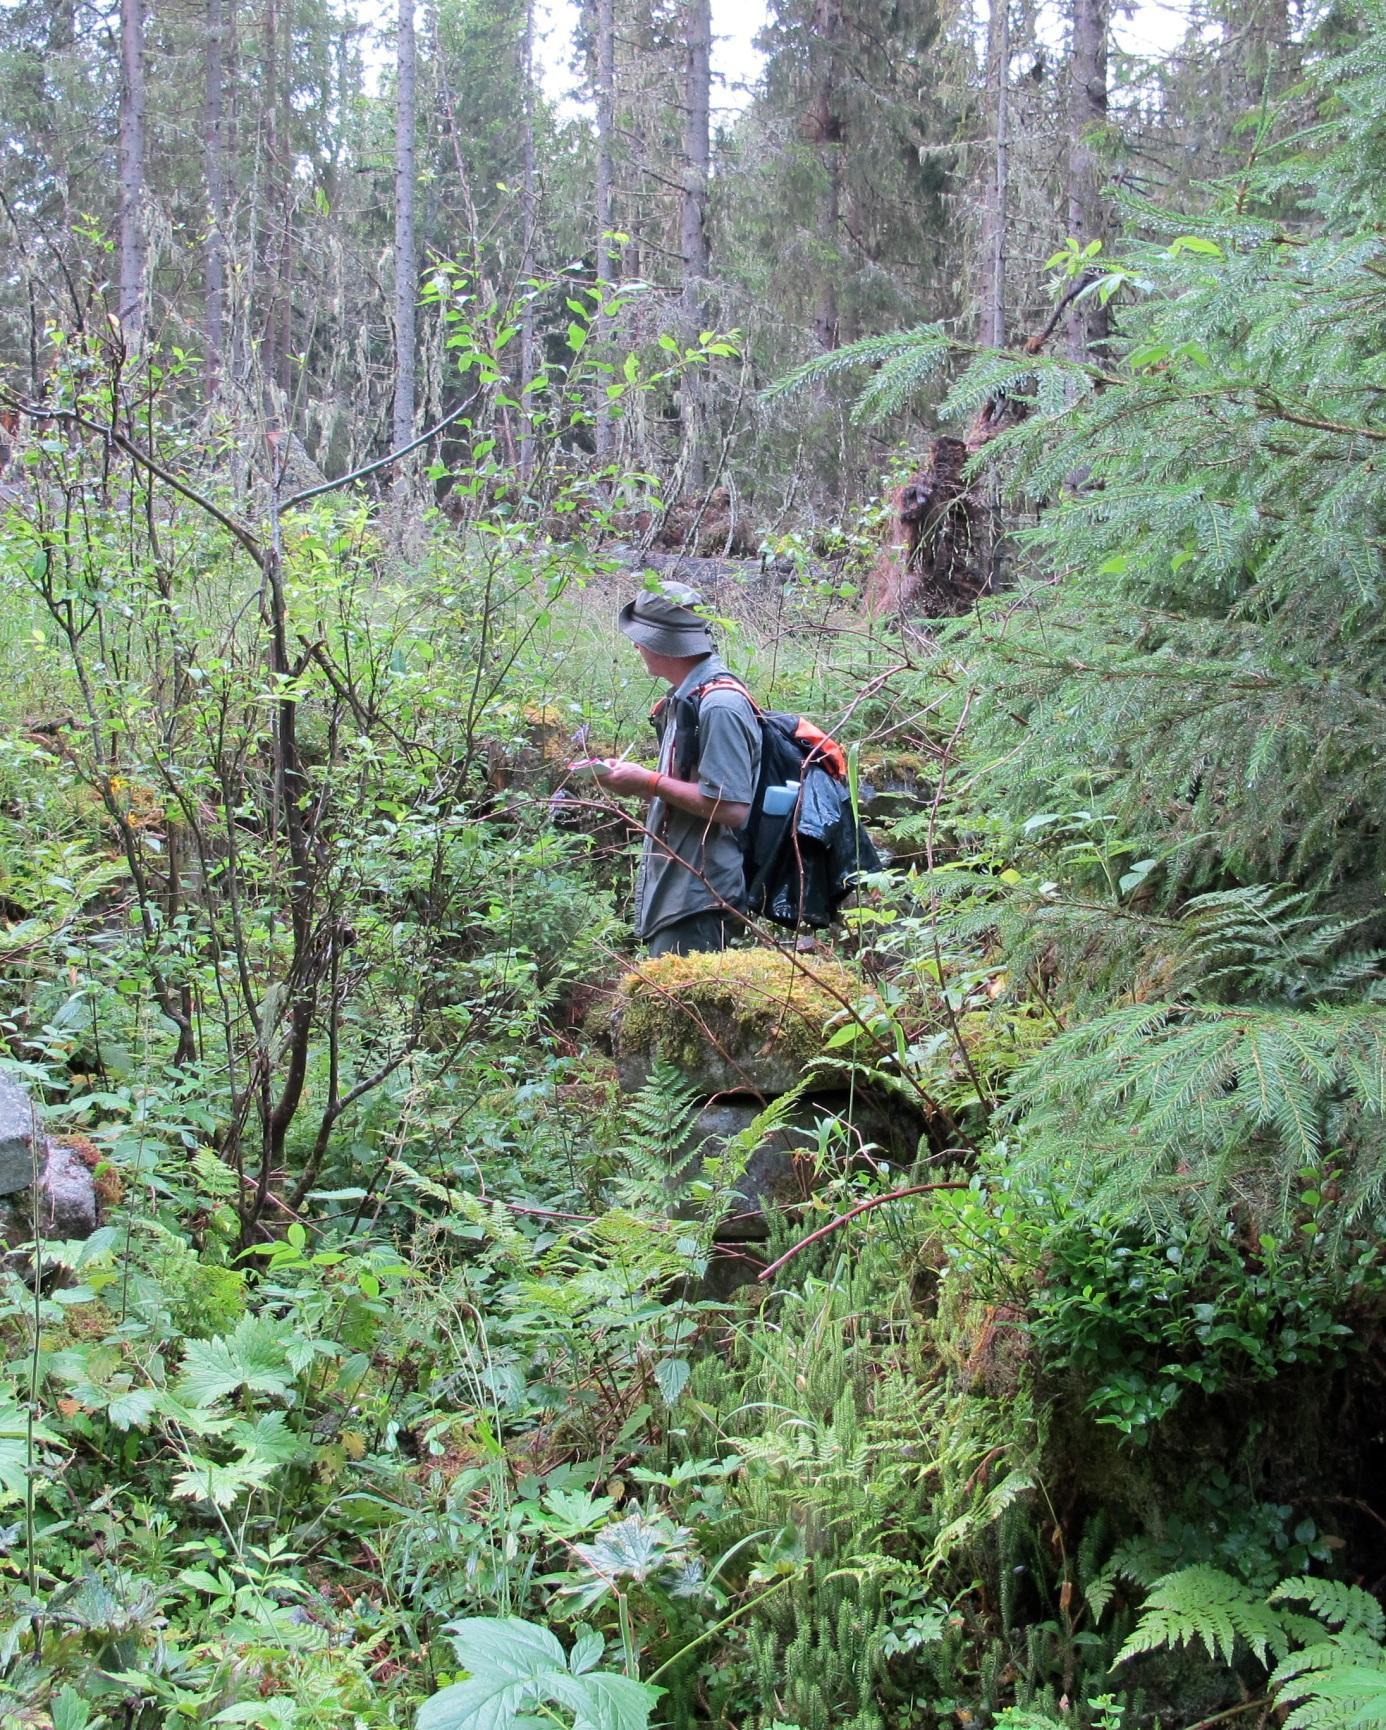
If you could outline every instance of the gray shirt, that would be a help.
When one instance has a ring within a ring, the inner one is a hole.
[[[656,798],[650,803],[635,902],[636,933],[644,941],[674,921],[722,907],[745,908],[743,857],[736,832],[719,823],[687,814]],[[752,705],[739,691],[713,691],[699,705],[697,783],[704,796],[731,804],[750,804],[754,798],[761,756],[760,726]],[[679,699],[729,671],[715,654],[702,659],[657,708],[655,719],[660,738],[659,773],[675,774],[676,730],[673,721]]]

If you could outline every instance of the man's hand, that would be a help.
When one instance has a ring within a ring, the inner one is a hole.
[[[605,790],[617,795],[652,796],[656,777],[653,771],[620,759],[592,758],[571,763],[570,770],[575,773],[589,774]]]
[[[618,759],[584,759],[569,765],[570,772],[590,774],[604,790],[617,795],[630,795],[648,799],[657,796],[684,813],[734,830],[743,827],[750,815],[750,805],[729,803],[703,795],[697,781],[682,781]]]

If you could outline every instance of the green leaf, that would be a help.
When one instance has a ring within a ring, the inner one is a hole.
[[[283,1326],[270,1318],[245,1316],[230,1337],[187,1341],[178,1392],[192,1406],[205,1407],[242,1387],[281,1398],[290,1398],[294,1386]]]
[[[292,1697],[276,1695],[264,1699],[240,1702],[224,1709],[211,1719],[212,1723],[250,1724],[270,1727],[274,1730],[292,1724],[297,1714],[296,1703]]]
[[[238,1423],[231,1433],[247,1458],[275,1465],[288,1463],[299,1454],[301,1446],[299,1437],[290,1429],[283,1413],[279,1411],[265,1412],[253,1423]]]
[[[602,1660],[605,1650],[605,1643],[601,1635],[589,1629],[577,1638],[569,1654],[568,1665],[571,1672],[576,1675],[592,1670]]]
[[[691,1373],[688,1360],[681,1358],[667,1358],[660,1361],[655,1368],[655,1380],[667,1405],[674,1406],[687,1384]]]
[[[448,1633],[469,1679],[445,1689],[424,1704],[417,1717],[417,1730],[519,1730],[534,1707],[554,1703],[573,1714],[574,1730],[644,1730],[661,1690],[625,1677],[599,1673],[573,1673],[558,1641],[549,1630],[517,1619],[473,1618],[449,1625]],[[581,1666],[593,1655],[589,1637],[578,1642],[573,1656]]]
[[[594,1572],[608,1579],[626,1575],[638,1581],[644,1580],[663,1563],[669,1547],[665,1533],[637,1512],[605,1528],[591,1545],[577,1545],[577,1552]]]
[[[1173,240],[1168,250],[1171,256],[1187,253],[1221,259],[1226,256],[1223,249],[1215,242],[1205,237],[1189,235],[1182,235]]]
[[[145,1429],[157,1406],[157,1397],[152,1391],[140,1389],[130,1389],[116,1395],[109,1403],[106,1409],[108,1418],[118,1430]]]
[[[447,1625],[446,1630],[460,1663],[474,1680],[490,1678],[515,1680],[522,1677],[543,1674],[552,1668],[566,1668],[566,1658],[560,1642],[549,1629],[516,1618],[467,1618]]]
[[[189,1469],[176,1475],[173,1481],[174,1494],[180,1498],[193,1501],[206,1500],[221,1508],[231,1507],[244,1493],[264,1486],[275,1469],[271,1462],[245,1459],[229,1464],[219,1464],[200,1456],[189,1456]]]
[[[23,1498],[28,1480],[29,1450],[28,1444],[29,1428],[27,1412],[14,1398],[9,1390],[0,1390],[0,1505]],[[34,1441],[56,1442],[60,1439],[41,1424],[35,1423],[32,1433]]]
[[[51,1702],[51,1715],[53,1730],[83,1730],[90,1720],[91,1705],[69,1684],[64,1686]]]
[[[1171,352],[1170,344],[1156,342],[1138,345],[1129,352],[1126,358],[1128,365],[1135,370],[1155,366],[1168,359]]]
[[[619,1675],[601,1672],[573,1678],[573,1688],[567,1702],[574,1710],[574,1730],[644,1730],[662,1689]],[[580,1685],[582,1692],[580,1698],[574,1697]]]

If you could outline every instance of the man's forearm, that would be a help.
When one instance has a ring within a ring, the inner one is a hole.
[[[732,803],[705,795],[697,782],[679,780],[667,774],[653,776],[651,794],[684,813],[735,829],[743,827],[749,815],[749,805],[742,803]]]
[[[691,816],[734,829],[742,827],[750,815],[750,804],[729,802],[703,794],[697,781],[686,781],[623,761],[594,760],[582,766],[590,770],[604,789],[614,794],[651,798],[659,797],[667,804]]]

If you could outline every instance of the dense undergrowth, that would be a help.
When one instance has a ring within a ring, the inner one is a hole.
[[[1018,497],[1043,498],[1023,584],[939,639],[864,621],[834,581],[719,596],[730,658],[765,696],[844,725],[864,784],[908,758],[923,794],[891,828],[897,866],[869,884],[831,941],[826,1067],[918,1133],[912,1161],[824,1133],[814,1202],[772,1219],[754,1264],[774,1273],[714,1302],[704,1278],[731,1174],[669,1194],[691,1094],[668,1064],[629,1097],[582,1029],[628,957],[629,848],[618,822],[565,785],[564,761],[594,746],[640,750],[647,690],[612,645],[616,584],[583,547],[535,530],[491,452],[457,480],[471,513],[399,534],[364,504],[233,500],[171,415],[123,396],[98,340],[65,343],[52,398],[74,416],[36,441],[0,541],[0,623],[11,673],[0,758],[3,1032],[7,1064],[96,1165],[105,1221],[88,1242],[43,1245],[44,1281],[0,1275],[3,1721],[82,1726],[536,1723],[882,1729],[1007,1718],[1012,1725],[1380,1722],[1383,1709],[1382,1189],[1386,1062],[1381,967],[1383,251],[1380,200],[1386,42],[1379,20],[1359,55],[1324,76],[1322,128],[1262,174],[1268,193],[1306,188],[1298,227],[1257,217],[1252,186],[1196,228],[1147,212],[1153,239],[1114,269],[1123,334],[1099,369],[984,359],[954,389],[960,411],[1003,384],[1034,412],[988,452]],[[127,455],[150,447],[200,500]]]

